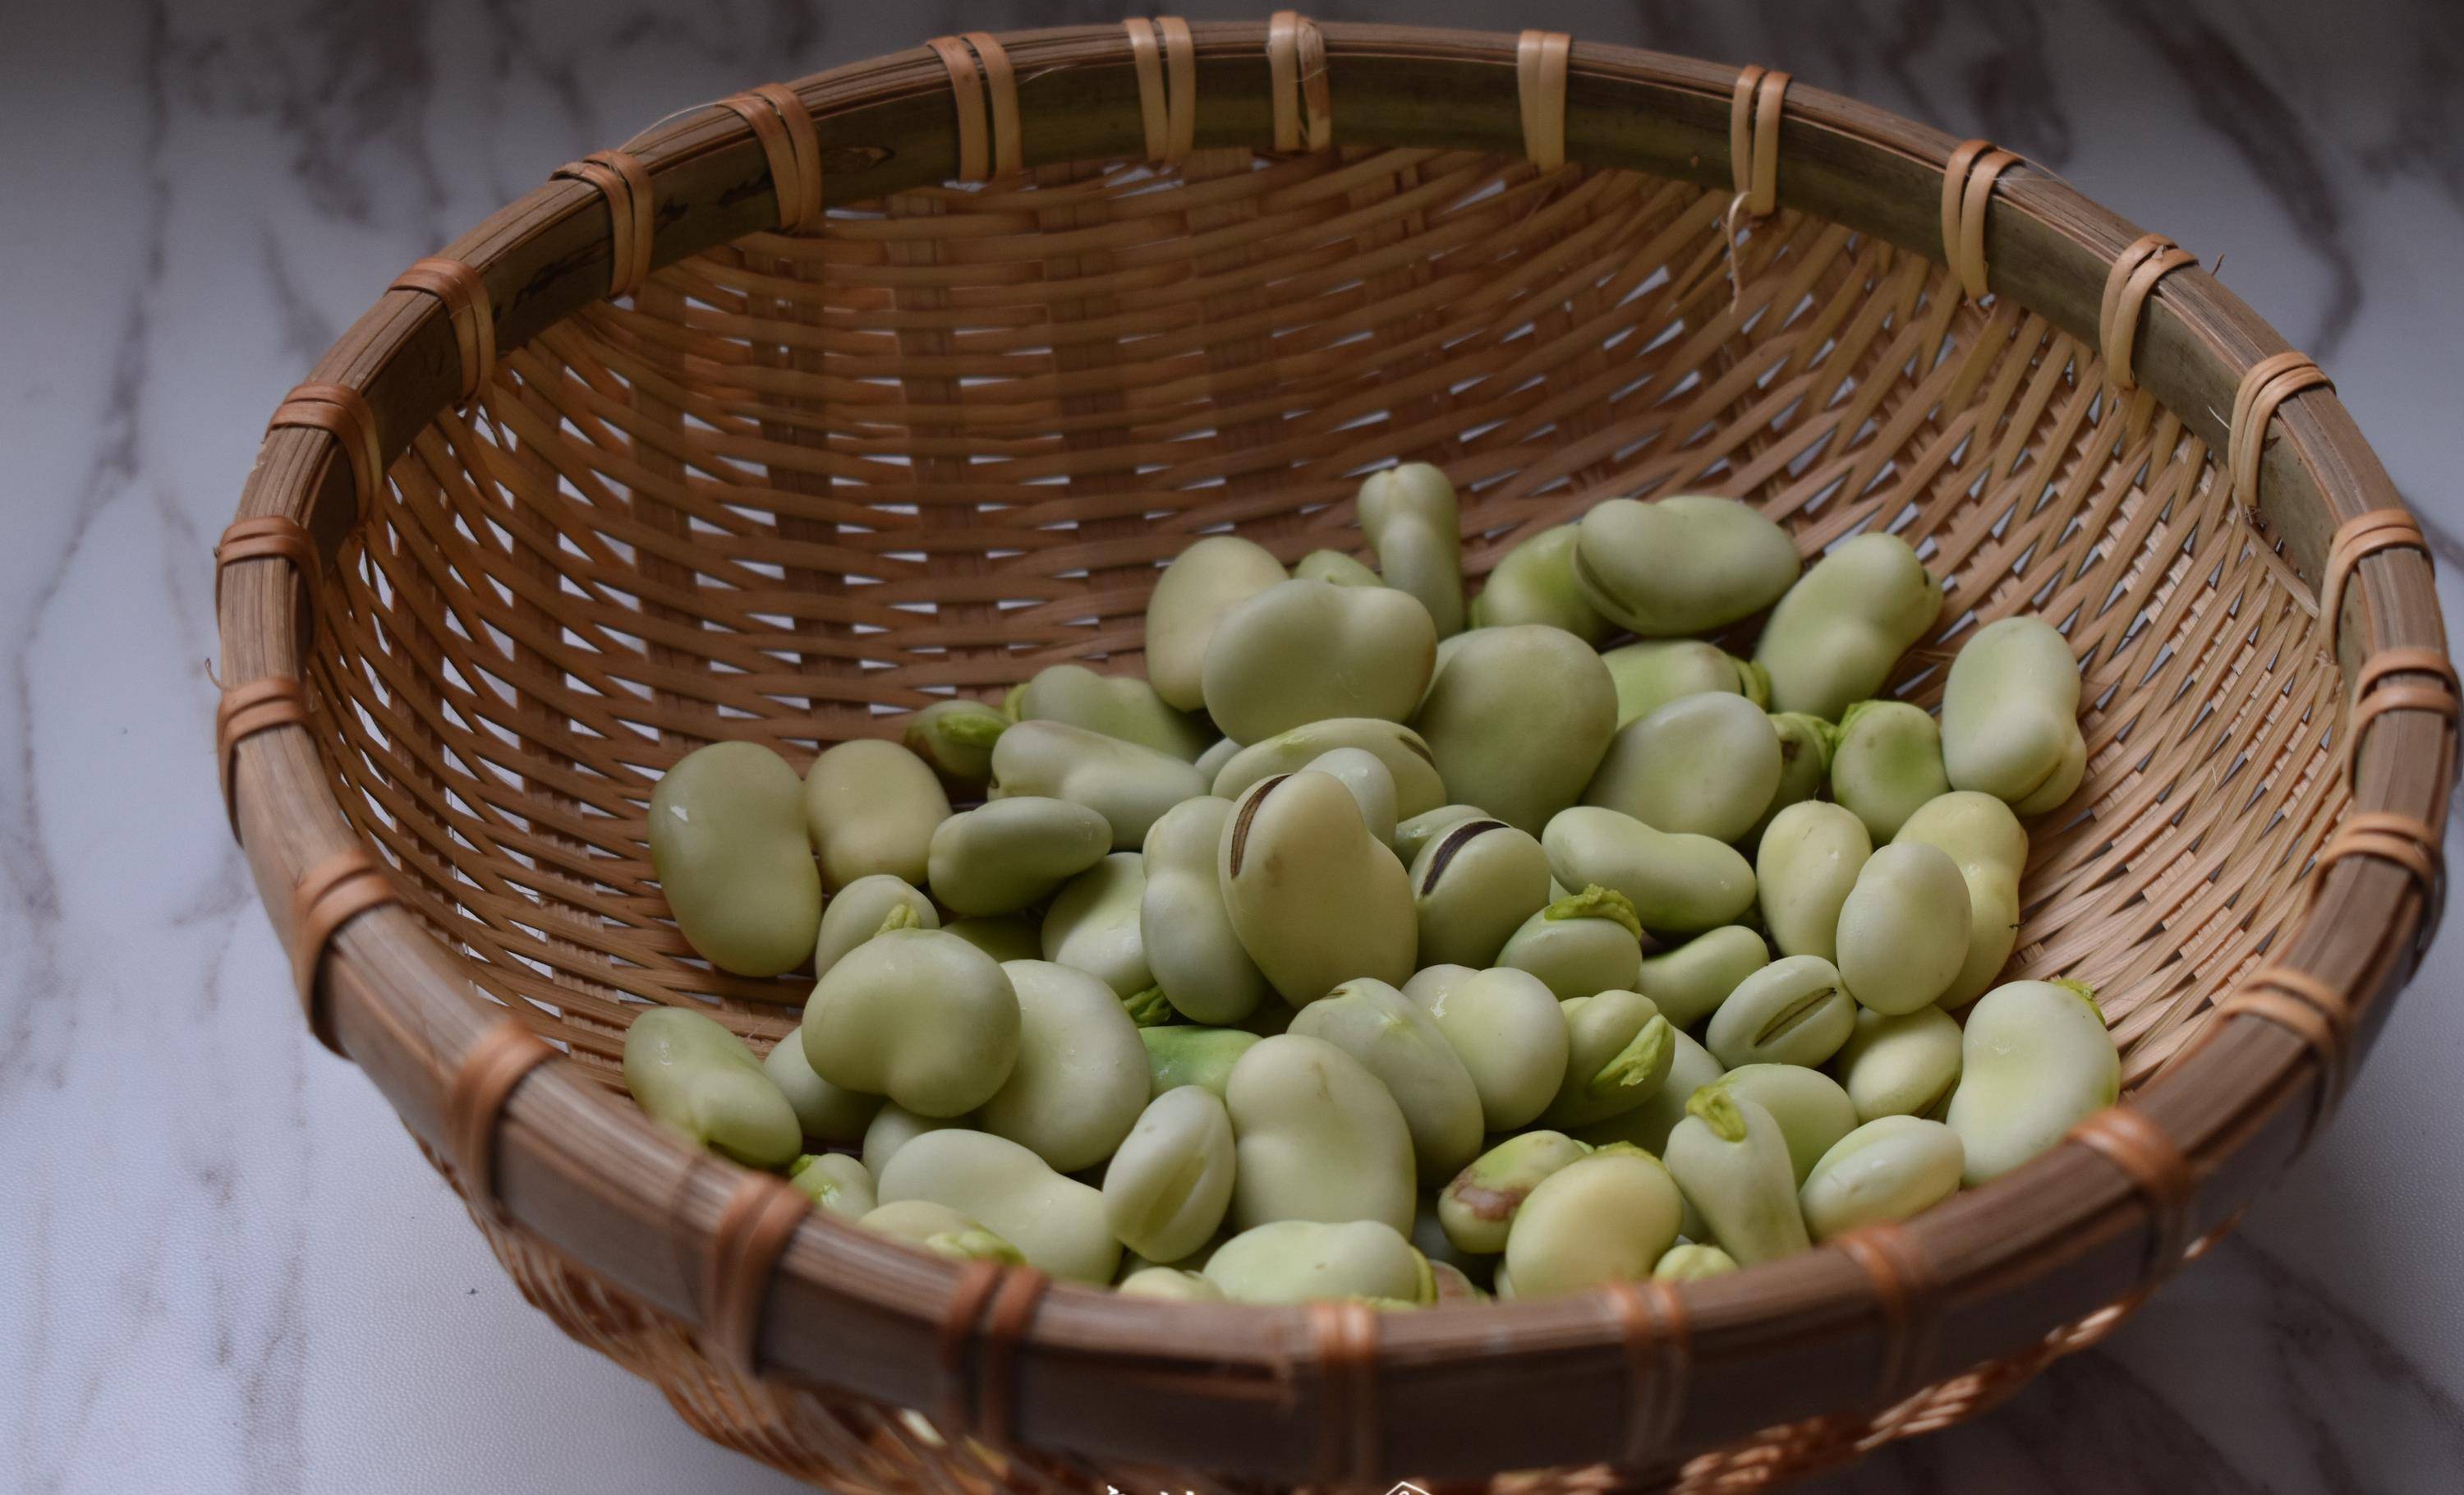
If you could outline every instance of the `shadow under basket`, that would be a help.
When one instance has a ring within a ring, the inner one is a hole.
[[[401,277],[280,407],[218,557],[223,789],[318,1035],[365,1070],[456,1184],[526,1296],[572,1334],[655,1382],[708,1437],[838,1490],[1177,1490],[1493,1481],[1499,1490],[1768,1487],[1978,1412],[2111,1328],[2294,1158],[2329,1110],[2431,937],[2457,698],[2422,537],[2322,376],[2193,261],[2026,163],[1771,75],[1551,37],[1315,24],[1286,14],[1265,25],[1157,23],[956,38],[691,111],[569,168]],[[2096,987],[2125,1060],[2125,1100],[2020,1172],[1894,1226],[1721,1279],[1421,1313],[1155,1304],[925,1255],[810,1213],[784,1183],[688,1148],[634,1110],[616,1081],[625,1024],[649,1002],[699,1003],[761,1047],[791,1028],[808,978],[727,978],[695,960],[668,919],[643,845],[651,784],[697,743],[750,737],[803,762],[952,693],[989,698],[1054,661],[1139,669],[1142,608],[1158,565],[1199,534],[1237,529],[1284,557],[1355,544],[1351,497],[1363,471],[1397,457],[1439,463],[1460,485],[1468,571],[1611,494],[1727,493],[1785,524],[1806,555],[1874,527],[1915,542],[1949,596],[1894,689],[1926,706],[1965,632],[2021,610],[2060,626],[2084,667],[2089,771],[2073,802],[2035,821],[2015,977],[2068,976]]]

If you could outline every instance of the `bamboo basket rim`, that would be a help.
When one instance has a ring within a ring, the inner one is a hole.
[[[1632,1425],[1664,1374],[1634,1365],[1635,1405],[1602,1425],[1554,1423],[1555,1462],[1706,1446],[1837,1402],[1805,1382],[1845,1376],[1879,1400],[2034,1345],[2152,1286],[2191,1242],[2221,1229],[2304,1145],[2336,1082],[2313,1048],[2258,1011],[2213,1018],[2210,1037],[2136,1092],[2127,1110],[2187,1163],[2188,1195],[2163,1198],[2108,1151],[2079,1140],[1908,1222],[1887,1271],[1837,1245],[1669,1293],[1683,1325],[1678,1362],[1693,1389],[1646,1430]],[[337,1049],[363,1066],[424,1143],[451,1152],[449,1090],[495,1021],[429,931],[398,904],[326,924],[293,909],[300,881],[357,847],[303,718],[238,744],[230,772],[237,829],[276,928],[303,954]],[[1289,1449],[1196,1448],[1187,1436],[1214,1400],[1278,1396],[1328,1368],[1320,1324],[1303,1309],[1166,1305],[1055,1285],[1007,1352],[1021,1376],[1005,1429],[1025,1443],[1288,1476],[1312,1461]],[[684,1322],[706,1322],[699,1286],[741,1169],[692,1150],[561,1065],[508,1081],[489,1157],[501,1216]],[[918,1407],[941,1404],[970,1366],[944,1367],[945,1317],[967,1283],[960,1269],[816,1216],[793,1230],[746,1333],[763,1374]],[[1518,155],[1515,38],[1504,34],[1332,22],[1322,27],[1334,139],[1347,143],[1458,146]],[[1940,260],[1939,180],[1958,143],[1939,132],[1800,82],[1779,121],[1781,202]],[[1579,39],[1571,47],[1564,128],[1567,160],[1713,185],[1729,180],[1728,117],[1735,69]],[[1380,1397],[1485,1408],[1521,1365],[1572,1356],[1612,1371],[1636,1348],[1613,1303],[1588,1296],[1378,1320],[1365,1383]],[[922,47],[815,75],[791,86],[817,123],[828,202],[863,201],[957,174],[951,72]],[[442,253],[477,270],[482,320],[496,348],[513,348],[607,290],[619,268],[601,188],[560,178],[499,210]],[[2321,868],[2306,917],[2268,957],[2344,999],[2361,1053],[2433,932],[2432,890],[2394,859],[2354,854]],[[649,174],[649,258],[661,265],[778,222],[766,146],[743,113],[713,104],[656,124],[625,147]],[[1993,189],[1983,234],[1997,291],[2088,339],[2109,266],[2141,233],[2041,168],[2018,161]],[[2331,537],[2357,518],[2403,505],[2332,389],[2286,400],[2259,457],[2257,521],[2305,582],[2329,568]],[[317,364],[311,380],[359,392],[382,464],[464,390],[469,310],[433,290],[397,288],[381,297]],[[1025,164],[1142,154],[1133,53],[1118,26],[1002,33],[1016,76]],[[2235,380],[2284,341],[2206,271],[2189,266],[2147,297],[2138,379],[2214,450],[2225,451]],[[357,517],[362,453],[316,428],[269,429],[238,513],[302,523],[327,561]],[[2392,649],[2446,652],[2427,554],[2388,547],[2348,563],[2334,637],[2344,680]],[[2422,710],[2381,714],[2353,759],[2353,811],[2443,826],[2454,758],[2450,721]],[[226,680],[300,679],[313,618],[290,569],[244,562],[225,571],[218,610]],[[1195,24],[1199,145],[1269,142],[1265,24]],[[1091,1413],[1065,1388],[1105,1362],[1144,1389],[1143,1409]],[[1432,75],[1450,80],[1442,112],[1425,107]],[[1775,1383],[1767,1396],[1736,1395],[1749,1373]]]

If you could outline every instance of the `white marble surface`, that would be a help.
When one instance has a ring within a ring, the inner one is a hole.
[[[397,269],[568,160],[679,105],[954,30],[1120,14],[1091,1],[848,6],[494,0],[419,5],[96,0],[1,9],[0,297],[0,1488],[29,1491],[784,1488],[783,1480],[697,1440],[649,1391],[525,1309],[370,1085],[304,1039],[275,942],[225,831],[209,780],[210,546],[276,399]],[[2140,221],[2173,232],[2326,365],[2412,503],[2449,535],[2464,529],[2452,349],[2464,340],[2464,12],[2453,6],[1887,0],[1767,5],[1376,3],[1320,6],[1330,19],[1403,12],[1444,24],[1529,25],[1794,68],[1799,77],[2021,149]],[[2452,935],[2424,971],[2335,1127],[2226,1247],[2100,1351],[2067,1361],[1991,1419],[1881,1455],[1827,1489],[2434,1491],[2464,1488],[2464,1315],[2453,1101],[2464,1066],[2464,940]]]

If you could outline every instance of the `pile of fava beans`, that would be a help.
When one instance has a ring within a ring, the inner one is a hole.
[[[628,1030],[624,1076],[645,1111],[706,1148],[787,1176],[828,1213],[946,1257],[1028,1262],[1059,1278],[1162,1299],[1275,1303],[1346,1297],[1396,1308],[1573,1293],[1614,1280],[1725,1273],[1917,1211],[2020,1165],[2118,1096],[2119,1056],[2090,992],[2066,981],[1999,980],[2015,942],[2028,816],[2060,806],[2082,780],[2079,668],[2055,628],[2023,615],[1968,630],[1933,714],[1881,695],[1903,651],[1936,626],[1944,594],[1908,543],[1882,532],[1844,539],[1808,568],[1778,525],[1727,497],[1615,498],[1514,548],[1466,605],[1455,490],[1436,468],[1381,470],[1361,486],[1357,516],[1377,569],[1327,550],[1287,568],[1244,539],[1201,538],[1161,572],[1146,616],[1146,678],[1051,666],[994,707],[952,698],[908,717],[905,737],[831,746],[802,776],[764,745],[722,741],[689,754],[655,785],[647,831],[655,869],[683,937],[715,967],[752,977],[814,972],[801,1024],[763,1058],[712,1018],[680,1006],[646,1010]],[[1698,639],[1768,611],[1749,660]]]

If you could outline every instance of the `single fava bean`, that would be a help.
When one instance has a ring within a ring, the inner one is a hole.
[[[1905,1220],[1956,1193],[1960,1186],[1965,1154],[1958,1134],[1943,1123],[1892,1114],[1859,1126],[1826,1152],[1800,1188],[1800,1210],[1813,1241],[1827,1242],[1864,1226]]]
[[[1574,806],[1552,816],[1541,836],[1553,877],[1570,889],[1597,885],[1624,895],[1646,930],[1677,934],[1694,933],[1730,923],[1754,904],[1754,870],[1733,847],[1705,836],[1659,830],[1622,812],[1595,806]]]
[[[652,789],[647,833],[652,867],[680,931],[693,949],[723,970],[755,978],[781,975],[798,967],[811,953],[822,912],[822,885],[806,836],[794,769],[768,748],[751,742],[718,742],[694,750],[669,770]]]
[[[1569,1058],[1565,1079],[1541,1121],[1554,1128],[1569,1129],[1593,1124],[1639,1106],[1658,1091],[1666,1079],[1673,1062],[1675,1030],[1646,996],[1631,991],[1612,990],[1560,1003],[1569,1032]]]
[[[1575,1137],[1588,1145],[1604,1146],[1624,1141],[1658,1156],[1663,1154],[1671,1130],[1685,1117],[1685,1103],[1697,1089],[1719,1081],[1726,1072],[1718,1060],[1681,1028],[1673,1036],[1673,1048],[1669,1074],[1658,1090],[1639,1107],[1577,1130]]]
[[[1150,1098],[1151,1085],[1145,1050],[1136,1027],[1110,988],[1090,975],[1050,962],[1027,960],[1001,967],[1016,993],[1022,1025],[1016,1062],[1003,1085],[979,1108],[978,1124],[982,1130],[1028,1147],[1057,1172],[1071,1173],[1102,1162],[1122,1143]]]
[[[1221,1288],[1200,1273],[1155,1265],[1139,1270],[1123,1279],[1114,1289],[1119,1295],[1169,1301],[1221,1303],[1226,1301]]]
[[[1611,675],[1617,696],[1617,726],[1621,729],[1678,699],[1701,693],[1739,694],[1760,706],[1768,699],[1768,685],[1759,668],[1697,639],[1646,640],[1605,651],[1600,657]]]
[[[1264,1223],[1243,1230],[1216,1250],[1203,1273],[1234,1303],[1290,1305],[1324,1299],[1370,1299],[1418,1303],[1433,1302],[1435,1290],[1426,1261],[1397,1229],[1374,1220],[1321,1222],[1296,1219]]]
[[[1966,959],[1970,916],[1965,880],[1947,853],[1924,843],[1895,843],[1878,849],[1865,863],[1839,913],[1837,964],[1848,993],[1864,1006],[1892,1016],[1932,1004],[1960,974]]]
[[[1402,1112],[1384,1086],[1346,1051],[1321,1039],[1288,1033],[1259,1042],[1235,1064],[1226,1088],[1226,1105],[1237,1142],[1232,1224],[1241,1231],[1275,1220],[1378,1220],[1401,1235],[1411,1228],[1415,1206],[1415,1166],[1410,1132]]]
[[[1835,800],[1857,814],[1876,842],[1889,841],[1918,807],[1950,790],[1942,763],[1940,732],[1932,716],[1919,707],[1901,701],[1866,701],[1851,706],[1840,723],[1838,742],[1833,756],[1831,781]]]
[[[1392,986],[1378,980],[1354,978],[1300,1010],[1288,1032],[1326,1041],[1353,1057],[1383,1085],[1403,1114],[1419,1177],[1425,1183],[1438,1183],[1453,1176],[1479,1154],[1484,1133],[1482,1099],[1463,1065],[1432,1017]]]
[[[956,698],[939,701],[910,715],[901,737],[905,746],[933,768],[946,787],[967,794],[979,794],[990,779],[992,747],[1013,720],[1001,711],[975,699]]]
[[[963,939],[1002,963],[1015,959],[1034,959],[1043,957],[1039,923],[1020,914],[956,918],[941,927],[948,933]]]
[[[1054,798],[1023,797],[1001,800],[954,815],[935,832],[931,845],[930,886],[935,898],[955,914],[976,916],[1012,913],[1046,899],[1066,882],[1101,861],[1111,849],[1114,830],[1102,815],[1088,806]]]
[[[1595,646],[1610,634],[1612,626],[1590,605],[1573,572],[1580,526],[1571,523],[1552,527],[1515,545],[1499,559],[1480,595],[1470,604],[1469,620],[1474,627],[1539,625],[1559,627]]]
[[[1184,550],[1163,570],[1151,593],[1145,622],[1145,660],[1148,678],[1165,703],[1179,711],[1194,711],[1203,705],[1202,659],[1221,618],[1236,605],[1289,579],[1283,565],[1261,545],[1234,536],[1201,538]]]
[[[1048,665],[1026,682],[1018,698],[1018,721],[1051,720],[1137,744],[1192,764],[1217,737],[1202,719],[1171,707],[1146,679],[1135,675],[1103,675],[1079,664]]]
[[[1398,823],[1438,808],[1447,796],[1428,745],[1415,731],[1397,722],[1356,716],[1308,723],[1242,749],[1221,767],[1212,781],[1214,796],[1232,801],[1265,779],[1304,769],[1326,754],[1349,746],[1375,755],[1395,779]]]
[[[1678,1186],[1661,1162],[1637,1149],[1614,1148],[1593,1154],[1552,1173],[1534,1187],[1515,1216],[1507,1239],[1505,1264],[1518,1299],[1536,1299],[1582,1291],[1610,1282],[1644,1279],[1678,1238],[1683,1206]]]
[[[1125,1282],[1137,1272],[1160,1267],[1187,1273],[1199,1273],[1215,1250],[1221,1246],[1223,1238],[1219,1237],[1211,1240],[1195,1252],[1170,1261],[1155,1262],[1125,1247],[1115,1282]]]
[[[1428,1264],[1431,1272],[1434,1296],[1431,1306],[1441,1308],[1468,1306],[1490,1301],[1490,1294],[1482,1288],[1470,1274],[1455,1264],[1431,1260]]]
[[[799,1033],[791,1033],[776,1044],[763,1061],[763,1068],[793,1109],[804,1137],[826,1144],[848,1145],[859,1143],[884,1101],[882,1096],[846,1089],[821,1078],[810,1066]]]
[[[1042,958],[1096,976],[1124,1001],[1156,984],[1143,943],[1141,912],[1146,885],[1143,858],[1137,851],[1113,853],[1067,884],[1049,904],[1041,926],[1040,950]]]
[[[1800,563],[1794,544],[1783,529],[1747,504],[1729,497],[1676,495],[1651,502],[1617,497],[1596,504],[1580,522],[1574,571],[1588,601],[1605,617],[1645,638],[1705,633],[1772,605],[1797,579]]]
[[[1703,835],[1723,843],[1739,839],[1756,824],[1779,787],[1782,766],[1778,737],[1766,713],[1739,694],[1701,693],[1679,698],[1618,730],[1583,797],[1583,803],[1617,810],[1664,832]]]
[[[1810,800],[1783,810],[1770,822],[1757,847],[1755,863],[1758,900],[1771,944],[1786,956],[1810,955],[1837,961],[1839,914],[1874,848],[1870,831],[1857,814],[1838,804]]]
[[[1219,842],[1218,873],[1229,920],[1243,946],[1272,985],[1297,1008],[1353,977],[1368,977],[1395,984],[1410,978],[1415,962],[1417,921],[1409,875],[1386,846],[1371,836],[1348,789],[1328,774],[1304,771],[1261,781],[1239,799]]]
[[[622,1069],[628,1091],[647,1115],[694,1143],[755,1168],[779,1168],[802,1153],[802,1132],[795,1110],[744,1041],[710,1017],[679,1007],[654,1007],[636,1015],[626,1034]]]
[[[1701,1214],[1717,1243],[1741,1264],[1751,1265],[1808,1249],[1811,1242],[1799,1208],[1796,1181],[1786,1140],[1775,1118],[1764,1107],[1731,1093],[1723,1084],[1699,1089],[1687,1104],[1688,1116],[1670,1132],[1664,1161],[1680,1189]]]
[[[909,1142],[932,1131],[972,1128],[973,1117],[926,1118],[892,1104],[883,1104],[865,1129],[859,1154],[869,1173],[877,1180],[891,1158]]]
[[[1560,1001],[1610,990],[1637,990],[1642,965],[1641,927],[1632,905],[1622,895],[1593,884],[1582,892],[1559,897],[1522,921],[1494,956],[1494,964],[1526,971],[1539,978]]]
[[[856,1220],[860,1228],[899,1240],[955,1261],[991,1261],[1022,1265],[1025,1260],[1016,1246],[957,1211],[927,1200],[913,1199],[880,1205]]]
[[[1718,1083],[1735,1095],[1762,1106],[1778,1123],[1789,1149],[1793,1176],[1800,1185],[1828,1150],[1859,1124],[1851,1099],[1839,1083],[1819,1070],[1794,1065],[1756,1064],[1732,1068]]]
[[[1452,968],[1435,967],[1416,975],[1406,995],[1425,1010],[1463,1063],[1480,1097],[1485,1128],[1489,1133],[1510,1131],[1534,1121],[1552,1102],[1568,1069],[1570,1036],[1559,1001],[1535,975],[1506,967],[1448,978]]]
[[[1449,792],[1520,829],[1536,834],[1551,816],[1575,802],[1592,780],[1616,730],[1616,689],[1598,656],[1574,635],[1541,626],[1480,629],[1463,637],[1431,685],[1415,722]]]
[[[1549,868],[1546,853],[1533,836],[1494,820],[1477,818],[1457,823],[1428,843],[1412,866],[1410,873],[1418,918],[1418,961],[1485,968],[1494,962],[1507,940],[1528,918],[1540,914],[1548,903]]]
[[[2092,995],[2079,983],[2028,980],[2009,983],[1984,995],[1969,1012],[1964,1030],[1962,1070],[1945,1116],[1965,1146],[1963,1182],[1970,1188],[1995,1178],[2057,1144],[2079,1122],[2119,1100],[2119,1054]]]
[[[1836,722],[1853,703],[1878,695],[1902,656],[1932,627],[1942,607],[1942,591],[1908,543],[1893,534],[1866,533],[1843,541],[1811,568],[1771,611],[1753,656],[1769,674],[1771,705],[1778,711],[1803,713]]]
[[[2057,809],[2076,792],[2084,775],[2086,751],[2078,716],[2081,687],[2079,668],[2067,641],[2054,627],[2034,617],[2016,616],[1987,625],[1965,641],[1944,684],[1942,729],[1944,763],[1951,787],[1993,794],[2024,816]]]
[[[1398,822],[1392,843],[1397,856],[1408,867],[1414,864],[1432,840],[1450,826],[1468,821],[1494,819],[1475,806],[1449,803]]]
[[[930,899],[907,882],[888,874],[872,874],[854,880],[829,898],[822,913],[813,957],[816,979],[851,950],[890,927],[937,929],[941,922]]]
[[[1828,781],[1832,751],[1837,739],[1837,728],[1825,720],[1799,713],[1772,714],[1770,719],[1780,745],[1782,768],[1779,785],[1758,823],[1740,842],[1747,846],[1757,846],[1777,816],[1789,807],[1816,798]]]
[[[1292,579],[1321,582],[1329,584],[1349,587],[1383,587],[1385,583],[1375,570],[1349,554],[1330,549],[1319,549],[1305,556],[1293,566]]]
[[[898,1151],[877,1178],[877,1189],[884,1204],[922,1198],[960,1212],[1014,1245],[1028,1263],[1059,1279],[1100,1285],[1111,1283],[1122,1248],[1110,1232],[1103,1197],[1097,1189],[1056,1173],[1028,1148],[987,1132],[952,1129],[919,1135]]]
[[[1243,745],[1228,737],[1218,737],[1194,762],[1201,778],[1211,785],[1228,762],[1243,751]]]
[[[802,1040],[814,1073],[837,1086],[887,1097],[918,1115],[945,1117],[975,1110],[1004,1085],[1020,1053],[1021,1023],[1018,999],[1002,967],[970,944],[945,932],[905,928],[881,934],[846,956],[816,984],[803,1018]]]
[[[788,1180],[820,1209],[849,1220],[859,1220],[877,1206],[872,1177],[854,1155],[833,1154],[803,1154],[789,1166]]]
[[[1391,846],[1397,831],[1397,796],[1393,776],[1376,756],[1363,749],[1340,748],[1329,752],[1310,761],[1307,768],[1337,779],[1351,794],[1372,837]]]
[[[1851,1034],[1858,1006],[1845,990],[1836,966],[1817,956],[1784,956],[1742,980],[1713,1015],[1706,1032],[1706,1047],[1728,1068],[1765,1062],[1817,1066],[1837,1051]]]
[[[1138,930],[1147,968],[1173,1008],[1195,1023],[1230,1023],[1249,1015],[1272,988],[1242,944],[1226,909],[1217,863],[1219,849],[1234,807],[1230,801],[1208,796],[1186,800],[1164,814],[1150,829],[1143,847],[1144,886],[1138,906]]]
[[[1691,1281],[1733,1272],[1739,1269],[1737,1262],[1717,1246],[1688,1242],[1670,1247],[1654,1267],[1651,1275],[1658,1280],[1676,1282]]]
[[[1101,814],[1111,829],[1111,850],[1133,850],[1141,845],[1152,824],[1176,803],[1207,793],[1206,784],[1192,763],[1140,745],[1056,721],[1023,721],[1005,732],[994,751],[994,778],[990,792],[994,798],[1046,797],[1082,804]]]
[[[1159,986],[1152,986],[1120,1000],[1125,1012],[1130,1016],[1134,1025],[1141,1029],[1174,1023],[1178,1016],[1170,1004]]]
[[[952,814],[948,797],[929,763],[900,744],[862,737],[835,745],[818,756],[805,774],[802,800],[806,826],[826,887],[838,890],[863,876],[884,872],[914,885],[925,877],[930,845],[936,827]]]
[[[1455,489],[1439,469],[1427,463],[1407,463],[1369,474],[1359,487],[1356,509],[1359,527],[1375,554],[1384,583],[1419,599],[1433,618],[1440,638],[1462,631],[1464,614],[1459,504]]]
[[[1957,1022],[1939,1007],[1927,1006],[1901,1016],[1888,1016],[1860,1008],[1850,1039],[1835,1058],[1834,1066],[1860,1120],[1867,1121],[1893,1114],[1939,1118],[1960,1076],[1963,1034]]]
[[[1429,613],[1407,594],[1379,587],[1339,587],[1321,582],[1296,580],[1282,583],[1239,605],[1223,616],[1207,649],[1202,672],[1206,710],[1227,736],[1250,744],[1311,721],[1364,716],[1400,722],[1409,719],[1421,697],[1435,665],[1437,634]]]
[[[1651,999],[1663,1017],[1680,1029],[1692,1028],[1714,1013],[1739,984],[1771,962],[1771,954],[1761,934],[1744,925],[1730,925],[1708,931],[1669,951],[1640,960],[1634,987]]]
[[[2027,835],[2011,807],[1990,794],[1956,790],[1924,805],[1901,827],[1894,841],[1937,846],[1956,862],[1969,893],[1970,924],[1968,952],[1959,974],[1938,1000],[1947,1010],[1964,1006],[1995,984],[2015,945],[2019,923],[2019,883],[2029,850]]]
[[[1439,1191],[1436,1215],[1447,1241],[1457,1250],[1474,1257],[1494,1256],[1504,1252],[1512,1221],[1528,1196],[1544,1178],[1592,1153],[1592,1148],[1555,1131],[1534,1131],[1510,1136],[1485,1152]]]
[[[1199,1250],[1212,1239],[1229,1210],[1235,1174],[1235,1143],[1230,1119],[1220,1097],[1203,1088],[1185,1086],[1160,1093],[1144,1110],[1106,1169],[1102,1189],[1109,1224],[1115,1238],[1147,1259],[1173,1262]]]

